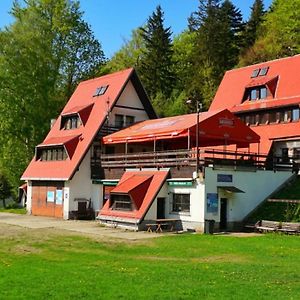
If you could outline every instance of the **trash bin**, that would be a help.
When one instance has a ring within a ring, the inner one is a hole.
[[[214,230],[214,226],[215,220],[205,220],[205,234],[213,234]]]

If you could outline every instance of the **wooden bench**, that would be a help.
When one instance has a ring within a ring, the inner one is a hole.
[[[298,223],[291,223],[285,222],[281,224],[281,227],[277,230],[280,232],[286,233],[289,234],[299,234],[300,232],[300,224]]]
[[[162,233],[163,231],[163,229],[169,229],[169,231],[173,231],[175,229],[176,225],[177,219],[157,219],[153,221],[156,223],[151,223],[145,224],[147,229],[147,232],[151,232],[155,231],[157,233]]]
[[[261,232],[276,232],[279,228],[279,222],[275,221],[261,220],[257,222],[254,227],[255,227],[255,230]]]
[[[280,232],[290,234],[299,234],[300,232],[300,223],[279,222],[278,221],[259,220],[254,226],[256,231],[261,232]]]

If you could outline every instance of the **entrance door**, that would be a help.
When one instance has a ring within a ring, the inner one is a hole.
[[[226,230],[227,228],[227,198],[221,198],[220,201],[220,229]]]
[[[165,198],[157,198],[157,219],[164,219],[165,217]]]

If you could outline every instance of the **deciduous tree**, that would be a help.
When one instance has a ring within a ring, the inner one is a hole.
[[[51,118],[55,118],[64,105],[76,85],[80,80],[90,76],[104,61],[104,56],[99,43],[94,37],[88,25],[83,20],[78,1],[60,0],[27,0],[22,7],[15,1],[11,13],[14,18],[14,23],[0,32],[0,117],[1,121],[0,130],[0,165],[7,175],[10,181],[17,185],[20,176],[34,153],[34,147],[42,141],[49,129]]]

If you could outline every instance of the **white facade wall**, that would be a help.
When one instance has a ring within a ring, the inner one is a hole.
[[[250,171],[219,170],[213,170],[213,168],[205,168],[205,199],[207,194],[208,193],[218,193],[218,213],[207,213],[206,202],[204,206],[205,215],[204,213],[205,219],[212,219],[219,223],[220,219],[220,198],[228,198],[227,217],[227,222],[240,222],[253,210],[272,193],[293,176],[293,173],[289,171],[276,171],[278,172],[264,170]],[[227,192],[223,189],[217,188],[217,186],[233,186],[245,192],[246,193],[241,193]],[[232,175],[232,182],[217,182],[217,175],[220,174]]]
[[[75,199],[83,199],[92,200],[92,183],[90,175],[90,150],[88,152],[80,165],[79,169],[73,176],[72,180],[65,182],[65,193],[68,189],[69,193],[68,194],[69,202],[65,198],[64,205],[64,218],[68,218],[68,211],[76,211],[78,208],[78,201],[75,201]],[[94,203],[92,203],[92,207],[94,207]]]
[[[147,114],[140,99],[139,98],[131,82],[132,81],[129,81],[119,98],[116,104],[116,105],[132,107],[133,108],[138,108],[136,109],[124,108],[118,107],[114,107],[111,114],[110,113],[109,121],[109,125],[114,126],[115,122],[115,115],[117,114],[126,116],[134,116],[135,118],[135,122],[141,121],[149,119]]]
[[[33,181],[29,180],[27,182],[27,201],[26,206],[27,214],[31,214],[32,210],[32,182]]]
[[[165,198],[165,214],[167,214],[168,202],[167,198],[168,194],[168,190],[167,183],[164,183],[164,184],[160,190],[152,204],[144,218],[144,220],[153,220],[157,219],[157,198]]]

